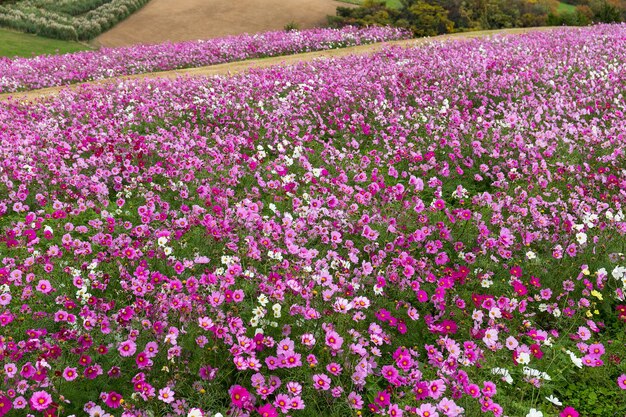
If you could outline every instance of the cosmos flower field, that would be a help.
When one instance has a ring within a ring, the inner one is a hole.
[[[0,353],[1,363],[0,416],[417,416],[424,417],[483,416],[626,416],[626,116],[626,25],[603,25],[452,42],[435,42],[413,49],[389,48],[372,55],[322,60],[225,77],[121,82],[66,91],[43,102],[0,104]]]
[[[95,51],[88,51],[59,55],[44,55],[31,58],[0,58],[0,93],[5,93],[65,85],[80,82],[105,79],[114,77],[211,65],[243,60],[322,50],[409,38],[411,33],[402,29],[389,27],[371,27],[367,28],[345,27],[340,29],[318,28],[299,31],[280,31],[237,35],[213,39],[151,45],[138,45],[116,48],[105,48]]]

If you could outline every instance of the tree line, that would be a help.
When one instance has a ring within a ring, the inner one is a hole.
[[[390,25],[408,28],[417,36],[432,36],[440,34],[473,30],[485,30],[518,27],[549,26],[558,26],[562,25],[581,26],[596,22],[614,22],[626,20],[626,0],[567,0],[559,7],[559,0],[400,0],[401,4],[399,8],[389,8],[384,0],[365,0],[360,7],[337,7],[337,16],[329,16],[330,25],[336,27],[348,25],[364,26],[371,25]]]

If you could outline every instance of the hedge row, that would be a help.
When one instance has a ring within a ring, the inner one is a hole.
[[[0,25],[43,36],[65,40],[89,40],[109,29],[145,5],[150,0],[63,0],[59,2],[54,2],[50,0],[25,0],[17,3],[0,5]],[[85,13],[74,15],[80,10],[89,10]]]

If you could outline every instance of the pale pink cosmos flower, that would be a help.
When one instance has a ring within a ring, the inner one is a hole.
[[[175,400],[174,395],[175,393],[168,387],[166,387],[159,390],[158,399],[168,404],[173,402]]]
[[[70,367],[66,367],[63,372],[62,377],[67,381],[71,381],[75,380],[78,376],[77,369],[75,368]]]
[[[44,279],[39,281],[36,287],[37,290],[42,293],[46,294],[50,293],[53,289],[53,288],[49,281]]]
[[[131,340],[126,340],[119,345],[118,350],[121,356],[126,357],[128,357],[134,355],[136,351],[136,343]]]
[[[43,411],[47,409],[50,404],[52,404],[52,398],[50,394],[42,390],[34,392],[30,400],[30,404],[33,409],[39,411]]]

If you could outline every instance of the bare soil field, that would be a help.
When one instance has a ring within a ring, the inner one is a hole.
[[[535,28],[521,28],[481,31],[459,33],[426,38],[392,41],[330,50],[310,52],[291,55],[247,60],[202,67],[156,72],[125,76],[86,83],[80,83],[67,86],[55,87],[14,93],[0,94],[0,102],[12,98],[24,102],[53,96],[63,90],[70,89],[78,89],[90,84],[113,83],[123,80],[137,79],[189,77],[202,76],[231,75],[247,71],[254,68],[265,68],[273,66],[286,65],[315,60],[314,59],[373,53],[391,45],[406,47],[413,47],[430,41],[443,41],[457,39],[469,39],[500,34],[518,34],[533,31],[554,29],[551,27],[537,27]]]
[[[326,15],[334,15],[338,6],[350,6],[345,3],[332,0],[162,0],[152,0],[146,6],[94,40],[96,46],[114,47],[135,44],[148,44],[212,38],[221,36],[283,29],[285,25],[293,22],[301,29],[309,28],[326,24]]]

